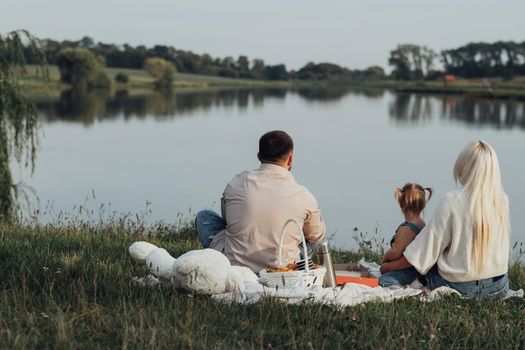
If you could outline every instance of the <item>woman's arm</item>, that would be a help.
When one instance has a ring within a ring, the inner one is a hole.
[[[451,244],[453,233],[453,228],[451,223],[454,221],[453,214],[460,215],[466,215],[460,210],[466,210],[459,205],[453,202],[456,200],[457,192],[449,192],[438,205],[429,223],[417,236],[412,243],[408,245],[403,255],[418,272],[424,275],[435,265],[443,251]]]

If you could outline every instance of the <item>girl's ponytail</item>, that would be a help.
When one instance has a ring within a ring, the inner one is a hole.
[[[428,196],[427,200],[428,202],[431,198],[433,193],[433,189],[429,187],[423,189],[428,192]]]
[[[398,187],[394,189],[394,195],[396,200],[399,201],[402,196],[402,192],[403,192],[401,188],[399,187]]]

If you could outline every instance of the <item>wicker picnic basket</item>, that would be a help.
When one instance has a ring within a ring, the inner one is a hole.
[[[282,272],[268,272],[265,268],[259,272],[260,279],[262,283],[270,287],[306,287],[316,285],[322,286],[324,277],[326,270],[324,267],[320,266],[314,269],[310,268],[307,262],[307,253],[306,240],[299,224],[296,220],[290,219],[283,226],[281,233],[279,245],[278,266],[283,266],[282,254],[285,230],[290,223],[294,223],[301,235],[303,243],[303,256],[306,260],[305,269],[301,270]]]

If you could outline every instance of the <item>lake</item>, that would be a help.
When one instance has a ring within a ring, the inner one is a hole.
[[[219,199],[226,183],[238,172],[259,167],[256,156],[259,136],[268,130],[281,129],[290,133],[295,142],[295,160],[293,174],[298,182],[307,186],[318,200],[334,244],[342,248],[355,248],[354,230],[389,239],[403,218],[393,195],[393,189],[409,181],[434,188],[435,194],[428,204],[425,216],[428,221],[442,194],[457,187],[452,179],[452,167],[459,152],[469,140],[480,138],[492,144],[498,153],[505,188],[510,198],[513,241],[525,242],[525,187],[523,183],[525,176],[525,102],[472,99],[458,96],[402,94],[381,90],[327,89],[284,89],[182,91],[168,95],[157,93],[131,94],[123,92],[107,95],[101,92],[82,95],[64,93],[58,98],[35,98],[41,120],[40,144],[34,173],[13,162],[14,178],[33,190],[31,212],[40,207],[43,221],[56,219],[60,212],[77,211],[79,205],[93,209],[96,217],[103,202],[102,216],[112,211],[145,215],[150,222],[160,220],[171,222],[204,208],[219,210]]]

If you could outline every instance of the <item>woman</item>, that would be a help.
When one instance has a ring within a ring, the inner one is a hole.
[[[462,189],[447,193],[438,206],[430,222],[406,249],[403,258],[393,262],[386,262],[381,267],[382,273],[413,266],[419,272],[427,277],[428,287],[432,290],[442,286],[447,286],[456,290],[465,296],[481,296],[496,297],[504,295],[508,289],[508,266],[510,242],[510,222],[507,196],[502,187],[499,165],[495,151],[487,142],[475,141],[468,144],[457,158],[453,171],[454,179],[462,185]]]

